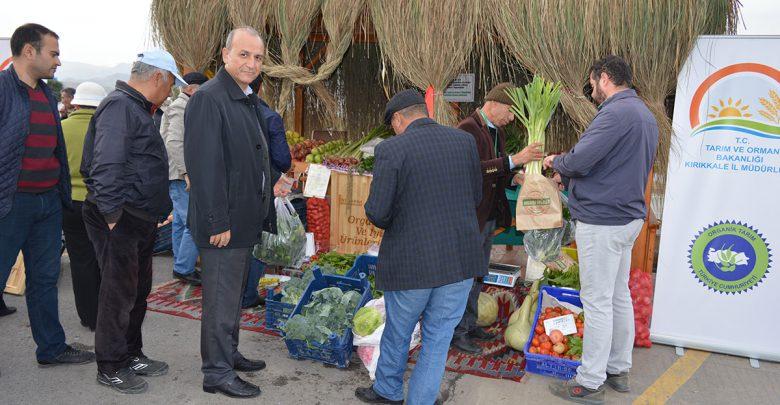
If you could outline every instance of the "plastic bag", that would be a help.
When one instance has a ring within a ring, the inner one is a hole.
[[[378,361],[380,354],[380,348],[381,340],[385,325],[383,322],[374,332],[367,336],[362,336],[354,334],[353,345],[357,347],[357,354],[368,371],[371,381],[375,380],[375,375]],[[384,317],[386,313],[384,297],[372,300],[367,303],[364,307],[372,307],[378,310]],[[411,350],[421,343],[421,326],[418,321],[412,334],[409,350]]]
[[[306,234],[305,229],[295,209],[286,197],[276,198],[274,202],[277,216],[277,233],[273,234],[263,231],[261,243],[255,246],[253,253],[256,258],[267,264],[297,268],[301,266],[306,252]]]
[[[525,250],[529,257],[535,261],[541,263],[551,262],[557,259],[560,255],[562,246],[568,245],[574,241],[575,227],[574,222],[570,220],[563,220],[563,227],[548,229],[542,229],[525,231],[523,241]],[[559,196],[564,207],[568,206],[568,198],[560,192]]]

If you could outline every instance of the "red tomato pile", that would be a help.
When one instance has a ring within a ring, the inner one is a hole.
[[[553,357],[579,361],[582,354],[582,341],[584,330],[584,313],[576,315],[571,311],[562,307],[548,307],[541,312],[534,330],[534,335],[529,349],[529,353],[545,355]],[[574,315],[577,328],[577,333],[569,336],[565,336],[558,330],[552,330],[549,336],[545,333],[544,320],[560,317],[565,315]]]
[[[629,285],[634,309],[635,327],[635,347],[651,347],[650,334],[649,326],[652,313],[652,304],[653,288],[652,275],[639,269],[633,269],[630,274]]]
[[[330,208],[327,200],[318,198],[308,198],[307,203],[307,231],[313,233],[317,253],[321,253],[330,251]]]

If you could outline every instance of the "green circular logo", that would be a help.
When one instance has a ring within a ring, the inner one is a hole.
[[[737,294],[750,290],[761,282],[770,270],[771,256],[768,244],[761,234],[749,225],[734,221],[727,221],[713,224],[700,231],[693,240],[689,252],[689,263],[696,278],[705,286],[714,291],[725,294]]]

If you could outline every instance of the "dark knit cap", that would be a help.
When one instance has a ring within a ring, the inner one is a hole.
[[[208,77],[203,74],[199,72],[191,72],[183,76],[183,78],[187,84],[192,84],[201,85],[208,81]]]
[[[507,105],[513,105],[513,103],[506,92],[507,89],[514,87],[511,83],[504,82],[495,86],[490,90],[485,98],[485,101],[492,101]]]
[[[408,107],[419,104],[425,104],[425,100],[418,90],[412,89],[406,89],[393,96],[387,103],[384,118],[384,123],[389,126],[393,115],[393,114]]]

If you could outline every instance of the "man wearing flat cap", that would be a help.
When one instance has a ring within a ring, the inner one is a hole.
[[[506,187],[513,183],[513,170],[533,160],[540,160],[543,156],[540,143],[531,144],[515,155],[508,156],[505,149],[505,136],[503,127],[513,121],[514,116],[510,108],[512,102],[505,90],[514,86],[505,82],[497,85],[487,93],[484,105],[458,124],[457,128],[467,132],[473,136],[477,144],[482,176],[482,199],[478,206],[477,213],[481,232],[483,259],[482,266],[487,270],[489,263],[494,231],[497,227],[510,227],[512,218],[509,205],[505,192]],[[482,281],[474,280],[463,317],[455,331],[452,344],[456,348],[466,353],[477,355],[482,354],[482,349],[473,339],[486,341],[496,337],[476,325],[479,294],[482,288]]]
[[[376,287],[384,291],[387,314],[374,386],[356,389],[356,396],[362,401],[372,403],[404,403],[403,381],[411,336],[417,322],[422,318],[422,350],[409,382],[406,404],[432,404],[436,401],[454,328],[461,319],[473,279],[487,274],[482,259],[482,242],[476,212],[482,197],[482,178],[477,146],[473,137],[464,131],[440,125],[428,117],[424,100],[417,90],[404,90],[393,97],[386,106],[385,123],[391,125],[397,135],[376,146],[374,175],[365,209],[368,218],[376,226],[385,230],[379,253],[376,275]]]

